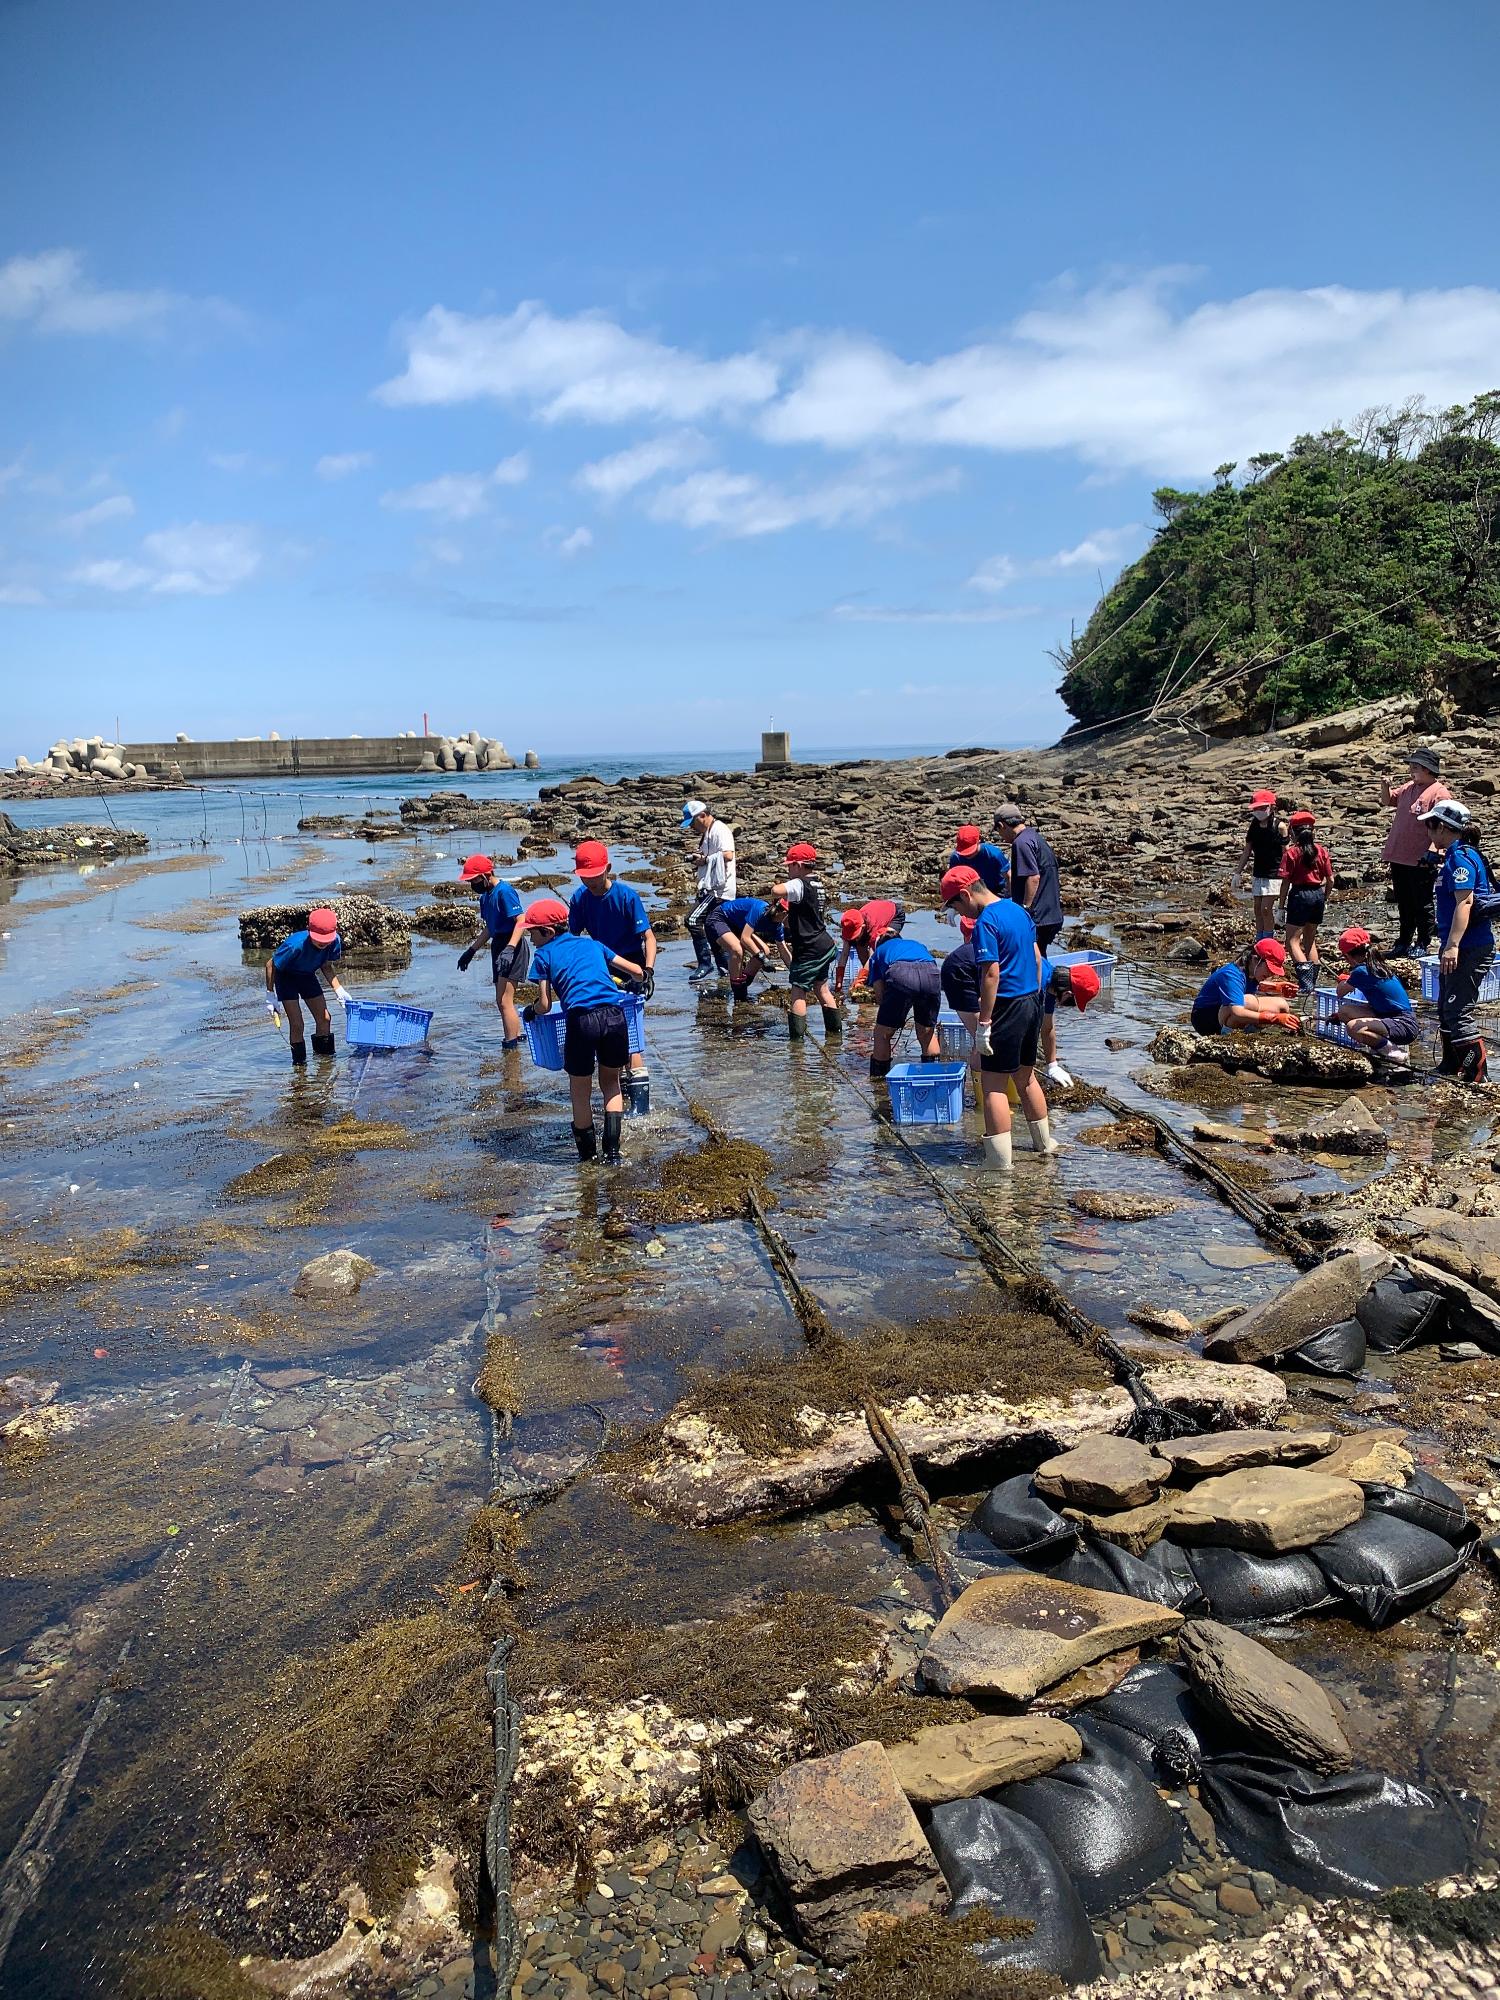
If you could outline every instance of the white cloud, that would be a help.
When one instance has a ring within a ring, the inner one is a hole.
[[[576,475],[575,483],[607,503],[615,500],[665,472],[680,470],[701,460],[707,453],[707,442],[698,431],[687,430],[652,438],[602,459],[584,465]]]
[[[155,581],[156,572],[136,562],[114,558],[99,560],[81,565],[70,572],[69,580],[93,588],[122,592],[145,588]]]
[[[391,509],[434,513],[443,519],[459,522],[477,517],[487,511],[491,494],[495,488],[518,485],[529,477],[530,465],[527,453],[519,452],[503,460],[489,473],[446,474],[410,487],[388,492],[382,496],[382,504]]]
[[[1040,606],[991,607],[958,609],[865,606],[853,603],[843,603],[833,607],[828,616],[836,622],[868,624],[973,625],[1013,622],[1041,615]]]
[[[752,475],[711,469],[656,490],[645,507],[651,519],[698,529],[714,529],[731,538],[757,537],[806,524],[826,528],[861,525],[897,505],[954,489],[961,477],[952,469],[925,475],[878,460],[804,489],[792,490]]]
[[[592,532],[587,526],[580,525],[556,542],[556,552],[563,557],[571,557],[585,552],[592,547],[594,539]]]
[[[279,462],[248,451],[232,452],[210,452],[206,454],[207,463],[214,469],[230,474],[242,474],[269,475],[279,470]]]
[[[1094,531],[1076,545],[1037,559],[1019,559],[1003,554],[985,559],[967,580],[967,587],[997,595],[1021,577],[1068,573],[1076,569],[1115,569],[1149,540],[1151,531],[1145,524],[1133,523]]]
[[[193,522],[150,533],[142,540],[141,553],[146,560],[106,559],[80,565],[71,572],[68,580],[87,587],[115,592],[147,591],[159,595],[221,596],[250,579],[260,568],[262,555],[256,530],[246,524]]]
[[[573,419],[612,423],[642,416],[683,423],[760,406],[776,392],[779,368],[768,355],[751,352],[713,361],[628,330],[598,312],[556,317],[538,302],[528,301],[508,315],[472,316],[435,306],[406,333],[406,370],[375,391],[380,400],[393,405],[449,404],[484,398],[524,404],[543,420]]]
[[[63,531],[72,534],[82,534],[111,521],[131,518],[136,510],[133,500],[126,494],[117,494],[79,511],[62,518],[58,524]]]
[[[205,312],[222,321],[237,321],[239,314],[219,300],[194,301],[166,290],[130,291],[99,288],[85,278],[81,256],[70,248],[58,248],[29,256],[19,254],[0,266],[0,322],[28,326],[37,332],[87,335],[155,331],[173,316],[187,309]]]
[[[316,462],[315,469],[318,476],[327,481],[340,480],[372,467],[375,461],[373,452],[357,451],[339,454],[325,454]]]
[[[996,555],[985,560],[967,581],[970,587],[993,593],[1000,593],[1023,574],[1023,567],[1011,557],[1004,555]]]

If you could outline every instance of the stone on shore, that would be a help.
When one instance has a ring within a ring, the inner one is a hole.
[[[1082,1742],[1075,1728],[1053,1717],[1025,1715],[1021,1716],[982,1716],[963,1722],[924,1729],[914,1738],[889,1748],[889,1758],[897,1780],[909,1799],[925,1806],[973,1796],[1006,1784],[1042,1775],[1081,1755]]]
[[[862,1952],[873,1928],[889,1921],[946,1909],[950,1898],[946,1883],[883,1745],[864,1741],[834,1755],[798,1764],[779,1774],[748,1810],[749,1824],[776,1869],[804,1941],[832,1965],[846,1965]]]
[[[1196,1331],[1193,1321],[1185,1314],[1175,1309],[1158,1307],[1148,1304],[1140,1304],[1130,1308],[1126,1316],[1134,1325],[1172,1339],[1186,1339]]]
[[[1093,1511],[1071,1506],[1062,1507],[1063,1517],[1086,1526],[1094,1535],[1138,1556],[1142,1556],[1165,1532],[1175,1507],[1175,1495],[1163,1493],[1143,1504],[1115,1512]]]
[[[1036,1490],[1053,1501],[1087,1509],[1138,1508],[1150,1501],[1169,1476],[1169,1466],[1144,1446],[1128,1438],[1098,1434],[1039,1467],[1032,1477]]]
[[[1317,1115],[1304,1126],[1279,1128],[1272,1135],[1277,1146],[1327,1152],[1369,1154],[1384,1153],[1388,1144],[1387,1133],[1364,1102],[1352,1093],[1338,1105]]]
[[[374,1275],[377,1267],[369,1260],[345,1247],[312,1259],[302,1267],[293,1289],[297,1295],[315,1297],[349,1297],[357,1294],[363,1280]]]
[[[1415,1461],[1407,1445],[1408,1433],[1403,1429],[1386,1428],[1368,1430],[1340,1439],[1332,1450],[1318,1461],[1316,1471],[1361,1483],[1404,1487],[1415,1471]]]
[[[1151,1062],[1170,1066],[1209,1061],[1231,1071],[1248,1071],[1273,1081],[1326,1086],[1341,1084],[1356,1086],[1369,1082],[1374,1072],[1369,1059],[1357,1051],[1308,1035],[1292,1036],[1279,1031],[1204,1037],[1186,1025],[1168,1024],[1159,1029],[1148,1050]]]
[[[1448,1330],[1462,1339],[1473,1341],[1490,1353],[1500,1352],[1500,1304],[1483,1290],[1437,1265],[1411,1254],[1404,1254],[1402,1261],[1412,1276],[1430,1284],[1445,1297]]]
[[[402,960],[410,956],[410,919],[404,911],[382,903],[368,894],[358,893],[331,898],[344,951],[364,951]],[[310,909],[318,902],[289,905],[258,906],[242,911],[237,918],[242,949],[273,949],[289,934],[305,927]]]
[[[1424,1207],[1412,1210],[1408,1219],[1422,1231],[1412,1245],[1414,1255],[1495,1298],[1500,1298],[1500,1217],[1460,1215],[1452,1211]]]
[[[1326,1430],[1280,1431],[1272,1430],[1225,1431],[1200,1437],[1168,1440],[1156,1447],[1158,1455],[1169,1462],[1174,1479],[1184,1484],[1211,1476],[1244,1469],[1278,1464],[1299,1465],[1320,1458],[1333,1448],[1336,1434]]]
[[[1078,1213],[1097,1219],[1115,1221],[1139,1221],[1157,1218],[1177,1211],[1182,1204],[1172,1199],[1122,1190],[1077,1190],[1068,1195],[1068,1204]]]
[[[1354,1759],[1337,1703],[1317,1681],[1244,1634],[1212,1620],[1200,1619],[1187,1624],[1177,1637],[1178,1659],[1197,1691],[1212,1708],[1273,1743],[1288,1756],[1326,1773],[1350,1769]]]
[[[1204,1347],[1207,1357],[1243,1363],[1259,1362],[1289,1351],[1325,1328],[1350,1318],[1365,1291],[1393,1268],[1394,1258],[1372,1239],[1359,1239],[1344,1251],[1302,1275],[1226,1324]]]
[[[922,1679],[937,1691],[956,1695],[972,1690],[1024,1704],[1066,1677],[1110,1654],[1176,1629],[1182,1621],[1178,1612],[1119,1593],[1097,1591],[1026,1571],[979,1579],[965,1589],[934,1630],[920,1664]]]
[[[1364,1515],[1364,1495],[1354,1481],[1296,1467],[1264,1466],[1208,1477],[1178,1498],[1170,1528],[1174,1540],[1191,1543],[1215,1543],[1263,1554],[1278,1554],[1310,1546]]]

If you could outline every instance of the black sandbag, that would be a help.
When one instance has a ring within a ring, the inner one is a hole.
[[[1107,1731],[1106,1743],[1135,1760],[1156,1782],[1171,1786],[1193,1782],[1204,1759],[1251,1746],[1253,1740],[1237,1725],[1205,1708],[1181,1669],[1165,1661],[1147,1661],[1132,1669],[1116,1688],[1070,1718],[1083,1734]]]
[[[1453,1584],[1467,1559],[1467,1549],[1456,1549],[1443,1538],[1387,1512],[1374,1512],[1342,1528],[1309,1551],[1345,1610],[1373,1629],[1381,1629],[1437,1600]]]
[[[1029,1474],[1020,1474],[998,1484],[977,1508],[969,1526],[988,1537],[999,1549],[1023,1559],[1050,1558],[1054,1554],[1061,1555],[1077,1544],[1078,1528],[1035,1490]]]
[[[1029,1819],[984,1796],[937,1805],[930,1814],[929,1840],[954,1897],[952,1915],[961,1916],[976,1908],[1031,1920],[1036,1928],[1026,1937],[992,1940],[974,1948],[984,1964],[1054,1973],[1067,1987],[1089,1983],[1102,1973],[1097,1945],[1076,1886],[1043,1832]]]
[[[1467,1868],[1470,1857],[1468,1829],[1452,1806],[1432,1792],[1383,1774],[1359,1770],[1325,1777],[1289,1760],[1256,1755],[1228,1755],[1207,1761],[1200,1779],[1200,1797],[1214,1818],[1220,1837],[1242,1861],[1261,1866],[1314,1897],[1369,1896],[1431,1880]],[[1465,1812],[1473,1806],[1477,1826],[1477,1802],[1460,1792]]]
[[[1163,1802],[1152,1779],[1133,1757],[1106,1743],[1104,1731],[1091,1731],[1084,1717],[1073,1718],[1085,1745],[1081,1757],[1043,1776],[999,1788],[996,1801],[1031,1820],[1043,1832],[1074,1881],[1087,1911],[1098,1914],[1131,1900],[1180,1860],[1183,1843],[1183,1821]]]
[[[1441,1537],[1455,1547],[1470,1548],[1478,1537],[1478,1529],[1470,1520],[1461,1499],[1454,1491],[1427,1471],[1419,1468],[1408,1478],[1405,1487],[1362,1482],[1367,1512],[1380,1512],[1411,1523]]]
[[[1297,1347],[1277,1357],[1278,1365],[1286,1365],[1329,1376],[1357,1376],[1364,1367],[1367,1355],[1367,1344],[1364,1330],[1358,1319],[1351,1318],[1327,1327]]]
[[[1085,1531],[1076,1550],[1047,1568],[1049,1575],[1088,1588],[1122,1593],[1184,1612],[1200,1603],[1199,1587],[1181,1546],[1161,1540],[1142,1559]]]
[[[1185,1553],[1212,1618],[1237,1626],[1278,1622],[1327,1610],[1339,1600],[1309,1552],[1295,1551],[1272,1556],[1218,1545],[1193,1545]]]
[[[1421,1340],[1434,1341],[1441,1337],[1446,1319],[1443,1295],[1405,1272],[1390,1274],[1368,1289],[1356,1306],[1356,1314],[1371,1347],[1380,1352],[1401,1352]]]

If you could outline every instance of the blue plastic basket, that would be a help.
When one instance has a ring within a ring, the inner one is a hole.
[[[426,1041],[433,1011],[402,1004],[347,1000],[345,1004],[345,1039],[348,1047],[387,1050],[417,1045]]]
[[[1421,969],[1421,990],[1423,999],[1434,1005],[1438,1002],[1440,991],[1440,959],[1436,956],[1427,956],[1419,961]],[[1481,981],[1478,997],[1479,1003],[1492,1003],[1500,999],[1500,966],[1495,966]]]
[[[1319,987],[1314,990],[1314,1032],[1318,1037],[1353,1049],[1360,1046],[1344,1025],[1335,1018],[1337,1008],[1344,996],[1337,988]]]
[[[973,1036],[956,1012],[944,1009],[939,1014],[937,1026],[940,1052],[945,1061],[967,1060],[973,1046]]]
[[[952,1125],[962,1123],[968,1068],[965,1062],[941,1062],[934,1064],[896,1064],[886,1076],[894,1121],[901,1125]]]
[[[561,1032],[564,1018],[560,1011],[555,1009],[534,1018],[522,1018],[532,1063],[539,1068],[552,1071],[562,1071],[564,1064]]]
[[[630,1053],[645,1054],[644,1024],[644,1001],[641,995],[624,991],[619,997],[625,1016]]]
[[[1101,991],[1111,988],[1117,959],[1110,954],[1093,950],[1060,951],[1053,949],[1047,955],[1048,962],[1052,967],[1077,965],[1089,965],[1095,970],[1101,980]]]

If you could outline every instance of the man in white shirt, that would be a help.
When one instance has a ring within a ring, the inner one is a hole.
[[[701,983],[717,977],[718,969],[704,925],[707,914],[717,903],[737,897],[737,881],[733,829],[716,818],[704,801],[691,799],[684,803],[681,830],[692,829],[697,835],[697,896],[686,921],[695,948],[696,968],[690,976],[691,983]]]

